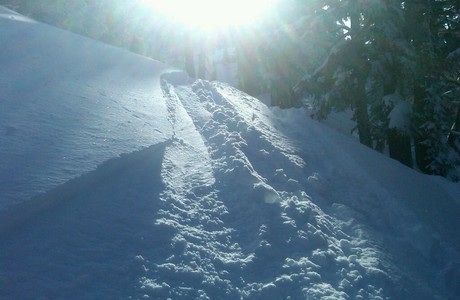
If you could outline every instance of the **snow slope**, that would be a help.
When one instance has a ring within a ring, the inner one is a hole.
[[[195,81],[154,61],[31,21],[0,7],[0,206],[0,299],[444,299],[456,299],[460,296],[459,209],[454,197],[459,194],[458,186],[417,173],[392,160],[361,146],[347,136],[310,119],[306,111],[272,109],[230,86],[217,82]]]
[[[13,204],[22,202],[83,173],[94,170],[99,164],[112,157],[140,149],[165,140],[171,135],[170,127],[166,120],[166,107],[164,101],[155,101],[151,98],[161,98],[158,85],[160,75],[164,68],[160,63],[127,53],[118,49],[28,20],[5,9],[0,9],[0,63],[1,67],[0,82],[0,132],[2,137],[0,165],[2,174],[9,174],[0,178],[1,210]]]

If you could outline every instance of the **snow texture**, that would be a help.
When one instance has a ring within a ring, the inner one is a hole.
[[[460,254],[458,186],[415,172],[396,162],[359,145],[354,139],[309,118],[306,109],[283,110],[272,108],[226,84],[192,79],[157,62],[29,20],[0,7],[0,208],[0,299],[369,299],[457,299],[460,295]]]
[[[12,204],[20,203],[84,173],[94,170],[99,164],[122,153],[128,153],[165,140],[171,133],[166,118],[166,106],[164,101],[154,101],[155,93],[159,93],[159,77],[164,67],[157,62],[139,56],[129,55],[123,51],[40,24],[30,22],[3,9],[0,13],[0,42],[2,46],[0,52],[0,132],[2,139],[0,146],[0,159],[1,173],[9,175],[0,177],[1,211]]]
[[[389,123],[388,127],[391,129],[397,129],[402,132],[408,134],[410,131],[410,124],[411,124],[410,120],[412,115],[412,111],[409,102],[404,100],[399,94],[392,94],[384,97],[384,101],[386,102],[388,106],[393,107],[389,114]]]

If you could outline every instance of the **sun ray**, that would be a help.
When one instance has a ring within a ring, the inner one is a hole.
[[[251,24],[258,21],[261,17],[269,11],[275,1],[276,0],[195,0],[138,0],[147,8],[168,18],[192,29],[197,29],[205,31],[212,31],[230,27],[239,27]]]

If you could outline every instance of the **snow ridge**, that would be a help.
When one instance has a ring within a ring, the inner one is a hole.
[[[162,168],[162,177],[165,185],[165,189],[160,196],[161,206],[156,218],[155,225],[171,233],[170,254],[166,259],[159,260],[154,258],[146,262],[147,273],[140,281],[140,290],[149,295],[162,298],[168,296],[180,299],[206,299],[218,297],[223,289],[229,297],[235,299],[237,294],[224,273],[218,266],[225,265],[230,265],[241,259],[241,252],[237,245],[233,244],[229,238],[232,229],[225,227],[221,219],[228,211],[218,199],[212,187],[215,181],[209,161],[209,155],[202,139],[169,84],[163,81],[162,85],[167,99],[169,115],[174,134],[171,145],[167,147]],[[192,163],[202,162],[198,165]]]
[[[304,191],[310,182],[299,182],[291,178],[288,169],[296,179],[300,173],[305,171],[306,162],[296,154],[295,145],[285,142],[289,139],[276,128],[283,128],[264,106],[251,104],[249,97],[225,85],[198,80],[192,85],[178,85],[164,80],[161,85],[168,100],[168,109],[175,134],[172,145],[166,151],[162,172],[166,188],[162,195],[162,209],[158,212],[157,226],[164,226],[171,234],[172,243],[171,256],[164,261],[149,261],[149,271],[141,281],[141,288],[147,295],[155,297],[214,299],[384,299],[403,295],[404,289],[398,283],[400,279],[389,261],[391,257],[383,253],[381,241],[372,240],[370,229],[360,224],[357,213],[343,204],[334,204],[328,214],[321,210]],[[202,165],[190,165],[186,163],[202,161]],[[201,181],[187,179],[199,175]],[[248,147],[251,142],[260,147]],[[342,219],[333,218],[334,213]]]
[[[247,232],[239,232],[239,244],[254,257],[248,267],[250,276],[246,280],[247,298],[252,299],[317,298],[318,296],[345,299],[351,296],[346,293],[353,284],[346,284],[347,280],[333,283],[319,275],[331,272],[327,263],[328,258],[332,262],[338,255],[329,251],[334,225],[320,209],[312,203],[311,199],[300,187],[300,183],[288,176],[284,170],[295,170],[300,173],[305,163],[301,158],[294,155],[295,149],[276,128],[281,125],[273,123],[275,119],[264,106],[256,104],[249,108],[255,100],[234,89],[221,84],[198,81],[192,86],[193,90],[207,107],[214,117],[201,128],[216,156],[212,161],[218,161],[229,157],[223,167],[218,166],[223,174],[221,181],[227,186],[222,190],[232,189],[232,185],[238,186],[238,192],[226,201],[230,210],[237,216],[234,228],[247,228]],[[360,292],[364,298],[373,298],[383,292],[375,289],[371,286],[368,291],[364,290]],[[349,280],[358,282],[365,275],[353,270],[349,275]],[[252,162],[259,162],[258,167],[265,177],[255,170]],[[249,180],[242,180],[241,172],[247,172]],[[185,107],[190,103],[197,103],[197,101],[183,101]],[[257,197],[258,186],[262,187],[262,193]],[[251,178],[259,180],[251,187]],[[241,187],[241,182],[247,181],[249,185]],[[258,153],[251,153],[251,149],[258,149]],[[259,147],[247,147],[252,143]]]

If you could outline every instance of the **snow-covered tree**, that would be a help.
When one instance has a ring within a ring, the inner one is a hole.
[[[320,32],[322,37],[315,37],[317,49],[328,49],[320,62],[308,72],[297,86],[297,91],[315,95],[318,100],[317,115],[324,118],[332,110],[353,109],[361,143],[381,151],[388,145],[390,156],[409,166],[413,164],[411,140],[415,141],[417,164],[422,171],[446,175],[458,165],[458,141],[454,130],[450,130],[457,112],[460,119],[458,100],[459,80],[457,50],[460,46],[459,1],[409,1],[387,0],[370,1],[352,0],[347,1],[312,1],[318,6],[306,17],[308,32]],[[457,121],[453,128],[460,128]]]
[[[406,31],[415,50],[416,75],[414,79],[414,127],[415,145],[417,165],[422,171],[452,177],[458,180],[458,168],[460,161],[458,143],[451,131],[458,109],[458,94],[460,77],[458,71],[458,58],[454,53],[460,46],[460,28],[459,24],[460,4],[456,1],[442,1],[428,0],[426,1],[410,1],[405,3],[406,25]],[[449,134],[451,134],[451,143],[447,142]]]
[[[397,1],[363,1],[355,0],[353,1],[316,1],[319,5],[315,13],[310,16],[311,22],[317,25],[316,32],[321,33],[327,32],[323,44],[329,44],[327,54],[324,58],[299,86],[299,90],[309,93],[313,89],[317,97],[321,99],[319,107],[319,114],[324,116],[331,110],[342,110],[348,108],[353,110],[361,143],[374,148],[373,130],[369,110],[370,101],[368,95],[370,82],[377,83],[380,87],[390,86],[389,81],[397,82],[398,73],[394,67],[397,63],[396,57],[400,54],[402,46],[393,40],[399,33],[396,31],[400,8]],[[396,86],[383,91],[379,103],[383,105],[383,96],[395,92]],[[385,114],[384,119],[389,117]]]

